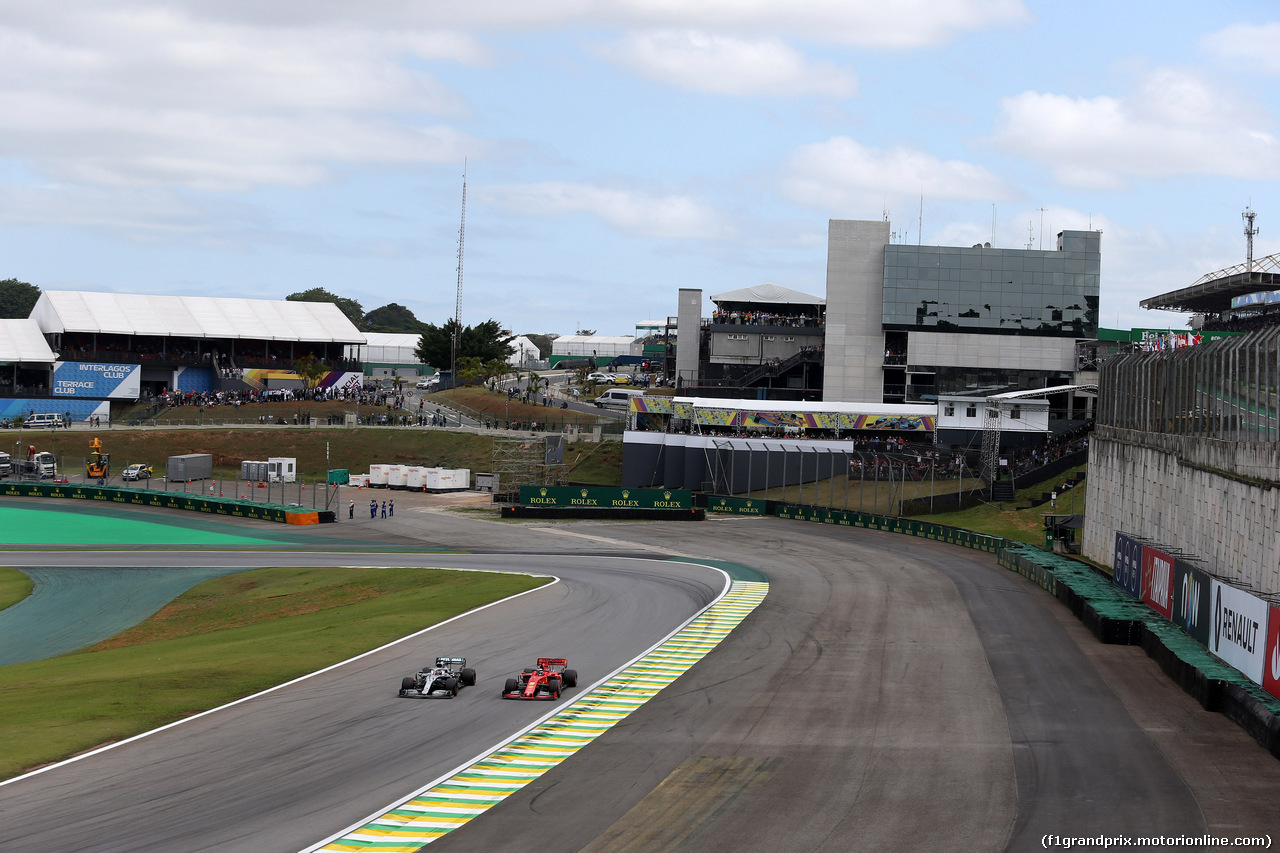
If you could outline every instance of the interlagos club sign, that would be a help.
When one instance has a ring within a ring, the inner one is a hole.
[[[690,490],[656,489],[623,489],[603,487],[561,487],[521,486],[520,501],[522,506],[617,509],[625,508],[642,509],[692,509],[692,495]]]

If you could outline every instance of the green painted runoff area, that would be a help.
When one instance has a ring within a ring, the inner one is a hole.
[[[8,506],[0,506],[0,543],[15,545],[251,545],[280,542],[278,537],[260,537],[216,530],[212,524],[167,518],[162,522],[144,520],[136,515],[121,512],[103,513],[83,511],[57,511]]]

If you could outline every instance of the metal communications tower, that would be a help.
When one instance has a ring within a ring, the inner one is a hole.
[[[457,360],[461,331],[461,319],[463,284],[463,270],[465,235],[466,183],[466,161],[464,157],[464,167],[462,189],[462,199],[461,218],[458,242],[457,257],[457,285],[455,311],[455,324],[451,340],[451,385],[457,386]]]
[[[1246,237],[1247,245],[1247,264],[1246,271],[1252,272],[1253,258],[1253,238],[1260,232],[1254,225],[1257,213],[1252,210],[1250,206],[1246,206],[1246,210],[1241,214],[1244,221],[1244,233]]]

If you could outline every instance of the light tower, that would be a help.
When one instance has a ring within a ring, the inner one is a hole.
[[[462,189],[462,205],[457,254],[457,283],[455,313],[455,324],[451,340],[451,383],[453,387],[457,387],[457,360],[461,331],[461,317],[463,286],[463,270],[465,231],[466,186],[466,161],[464,157],[464,167]]]

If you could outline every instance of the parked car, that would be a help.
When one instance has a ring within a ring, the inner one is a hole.
[[[128,481],[149,480],[152,475],[152,468],[146,464],[136,463],[126,467],[121,474],[122,480]]]
[[[587,379],[588,383],[603,384],[614,384],[614,377],[604,373],[595,372],[588,374]]]
[[[422,390],[431,390],[435,388],[439,385],[439,375],[434,376],[419,380],[416,384],[416,388]]]

